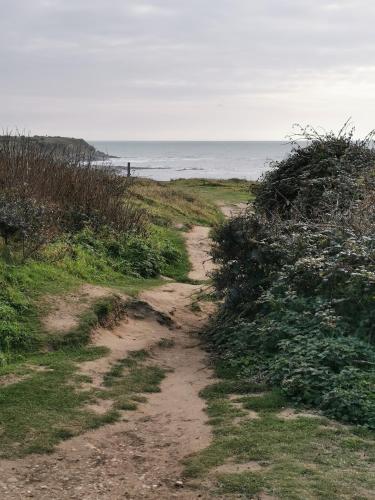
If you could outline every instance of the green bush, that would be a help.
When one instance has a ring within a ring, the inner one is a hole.
[[[366,174],[367,169],[373,169],[375,164],[375,151],[372,147],[372,134],[363,140],[354,140],[354,128],[343,127],[338,136],[332,132],[322,135],[310,127],[302,131],[302,139],[309,142],[294,142],[292,153],[284,160],[274,164],[274,168],[266,174],[257,191],[256,205],[259,210],[271,214],[278,213],[284,217],[289,217],[297,212],[301,216],[311,218],[320,217],[322,209],[331,213],[333,208],[339,212],[348,209],[356,196],[361,196],[361,190],[358,186],[357,179]]]
[[[148,233],[143,235],[129,233],[115,234],[108,229],[99,234],[94,233],[92,229],[87,228],[72,236],[69,240],[69,257],[74,260],[83,259],[89,266],[90,256],[94,257],[96,268],[99,260],[105,266],[110,267],[121,274],[129,274],[137,277],[150,278],[163,274],[168,274],[167,266],[172,266],[184,260],[183,249],[177,240],[169,239],[169,234],[167,229],[151,227]]]
[[[320,408],[328,414],[344,421],[374,426],[375,403],[370,391],[374,391],[375,291],[375,190],[372,182],[375,153],[368,141],[354,141],[351,133],[338,136],[315,137],[304,147],[299,146],[264,179],[259,188],[255,213],[234,218],[216,230],[213,255],[218,267],[213,280],[223,303],[217,316],[206,333],[211,345],[240,376],[264,381],[281,388],[285,395],[296,402]]]

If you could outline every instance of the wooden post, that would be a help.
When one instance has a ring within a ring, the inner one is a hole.
[[[127,177],[130,177],[131,175],[131,166],[130,162],[128,162],[127,167]]]

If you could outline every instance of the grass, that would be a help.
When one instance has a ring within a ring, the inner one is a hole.
[[[40,316],[44,314],[42,297],[46,295],[54,295],[66,293],[86,283],[110,287],[128,295],[135,296],[142,290],[161,285],[164,279],[158,277],[143,278],[131,270],[132,262],[124,262],[122,255],[112,256],[110,252],[112,241],[104,243],[91,232],[82,232],[68,248],[63,240],[46,247],[38,259],[11,265],[0,258],[0,358],[1,351],[34,351],[40,348],[43,341],[48,340],[40,321]],[[147,235],[140,239],[132,250],[131,259],[136,267],[145,265],[151,260],[150,266],[158,266],[162,274],[178,281],[188,281],[188,274],[191,268],[183,236],[177,229],[163,227],[151,226]],[[82,336],[82,324],[79,330],[72,332],[71,336],[89,339],[88,330]],[[89,312],[87,317],[82,319],[88,326],[94,321],[93,312]],[[153,250],[149,258],[149,249]],[[153,267],[150,274],[155,273]]]
[[[173,228],[153,226],[151,233],[151,239],[155,247],[162,246],[165,252],[172,251],[172,258],[162,266],[161,274],[180,282],[184,282],[188,281],[188,275],[191,269],[191,265],[185,242],[185,239],[181,231]]]
[[[0,456],[4,458],[18,457],[31,453],[51,452],[58,442],[69,437],[112,421],[118,416],[112,411],[100,416],[84,409],[84,405],[90,402],[93,398],[90,391],[76,391],[83,379],[78,372],[78,363],[95,359],[104,355],[106,351],[101,348],[81,348],[72,350],[61,350],[57,352],[32,356],[27,359],[27,365],[10,365],[0,370],[0,374],[22,373],[25,379],[15,383],[0,388],[0,405],[1,409],[0,418]]]
[[[70,438],[83,432],[118,420],[123,410],[134,410],[139,402],[146,401],[142,394],[159,391],[159,385],[164,376],[164,371],[146,362],[149,355],[144,351],[134,352],[113,366],[105,377],[103,391],[81,390],[80,385],[90,380],[79,373],[79,363],[96,359],[108,353],[105,348],[78,348],[61,350],[52,353],[36,355],[28,358],[27,364],[15,363],[0,369],[0,377],[11,374],[21,380],[0,388],[0,458],[20,457],[32,453],[49,453],[62,440]],[[87,405],[96,403],[101,398],[114,400],[113,408],[100,415],[88,409]]]
[[[228,378],[204,389],[201,394],[207,401],[207,411],[213,430],[213,440],[210,446],[187,460],[185,474],[191,478],[205,478],[209,473],[216,486],[217,493],[235,494],[242,498],[251,498],[264,492],[282,499],[294,500],[305,499],[368,499],[375,487],[373,468],[375,457],[375,434],[365,429],[344,426],[319,416],[302,416],[291,419],[280,418],[279,413],[285,406],[285,400],[278,390],[266,390],[265,385]],[[242,472],[224,473],[215,472],[215,467],[232,462],[239,464],[255,462],[259,468]],[[248,410],[257,412],[258,418],[248,414]]]
[[[131,189],[132,197],[138,206],[145,209],[153,223],[163,226],[182,224],[186,226],[190,226],[194,224],[213,225],[221,221],[222,217],[220,210],[213,203],[206,200],[190,189],[185,189],[183,185],[175,185],[171,182],[160,182],[144,179],[135,179]]]
[[[44,314],[41,298],[46,295],[56,295],[68,292],[87,282],[113,287],[118,290],[132,296],[136,295],[142,290],[162,284],[163,280],[159,278],[152,278],[146,279],[123,275],[113,270],[107,265],[101,267],[98,261],[98,268],[91,274],[88,268],[95,268],[95,258],[91,255],[86,258],[90,260],[89,266],[86,259],[78,259],[70,261],[66,267],[62,262],[53,264],[45,261],[32,261],[13,266],[7,265],[0,259],[0,358],[2,346],[3,354],[5,350],[16,352],[34,351],[40,349],[44,340],[48,340],[40,321],[40,316]],[[184,261],[177,264],[175,275],[183,273],[183,269],[187,268],[188,264]],[[83,321],[91,322],[91,318],[83,318]],[[168,271],[172,275],[174,270],[172,266]]]
[[[67,242],[63,239],[46,247],[38,257],[16,265],[0,257],[0,383],[5,382],[0,388],[0,457],[17,457],[33,452],[50,452],[59,441],[117,419],[121,410],[133,410],[138,403],[144,401],[143,393],[157,391],[165,372],[150,363],[145,353],[134,354],[114,365],[105,378],[106,388],[99,392],[78,390],[83,379],[79,372],[79,363],[107,354],[103,349],[86,348],[92,329],[110,316],[118,314],[120,305],[115,296],[101,299],[93,304],[81,317],[77,327],[63,335],[44,331],[40,318],[46,313],[43,297],[47,295],[61,295],[79,288],[84,283],[100,285],[134,296],[144,289],[162,284],[163,280],[159,277],[143,278],[130,273],[120,257],[108,255],[108,241],[102,240],[87,230]],[[148,244],[162,260],[161,273],[178,281],[187,282],[190,265],[182,230],[195,223],[214,224],[223,218],[215,203],[214,189],[220,199],[227,188],[222,185],[214,188],[196,181],[197,194],[191,193],[195,183],[189,180],[188,185],[147,181],[136,181],[133,187],[135,200],[150,212],[152,220],[157,223],[149,226],[143,258],[148,256]],[[103,397],[113,399],[115,408],[99,416],[87,409],[87,405]],[[172,346],[172,341],[165,339],[159,346],[167,348]],[[133,261],[140,262],[136,253]],[[135,250],[142,251],[142,243]],[[183,224],[179,230],[175,224]]]
[[[184,191],[193,193],[204,199],[207,202],[213,204],[223,204],[246,203],[253,198],[252,189],[256,183],[248,181],[237,179],[222,180],[196,179],[179,179],[169,183],[176,188],[183,189]]]
[[[156,277],[144,278],[131,273],[131,262],[124,262],[121,256],[110,255],[116,241],[103,241],[90,231],[86,230],[69,240],[62,239],[46,247],[37,258],[18,265],[10,264],[0,257],[0,351],[11,350],[32,351],[40,347],[42,329],[39,318],[43,312],[40,307],[40,298],[47,294],[61,294],[77,288],[84,283],[89,283],[112,287],[124,293],[135,296],[144,289],[162,284],[162,280]],[[155,250],[154,258],[161,262],[161,274],[181,282],[188,282],[190,264],[183,236],[180,231],[172,226],[178,223],[183,224],[185,228],[194,223],[214,224],[222,219],[222,215],[214,202],[224,198],[229,199],[248,196],[248,184],[243,181],[213,181],[195,180],[177,181],[166,183],[144,180],[136,180],[132,188],[136,200],[149,210],[153,218],[162,225],[150,224],[143,248],[141,241],[136,248],[131,247],[133,261],[140,266],[147,265],[148,247]]]
[[[63,335],[44,331],[40,318],[46,311],[42,298],[46,295],[60,295],[78,288],[86,282],[113,288],[129,295],[137,295],[140,291],[163,283],[162,278],[141,278],[121,269],[121,258],[107,258],[102,242],[90,233],[82,233],[67,249],[64,240],[48,246],[37,259],[14,265],[0,258],[0,382],[5,382],[0,391],[0,457],[17,457],[33,452],[50,452],[59,441],[117,419],[120,410],[133,409],[142,398],[136,391],[147,392],[157,389],[163,373],[155,367],[137,365],[127,369],[126,376],[119,377],[108,392],[116,401],[116,408],[100,416],[85,408],[99,396],[89,391],[78,391],[81,380],[78,369],[80,362],[106,354],[103,350],[87,349],[83,347],[89,341],[92,328],[119,312],[120,304],[115,296],[101,299],[93,304],[81,317],[77,327]],[[163,274],[178,280],[186,280],[190,267],[183,236],[176,228],[150,226],[146,241],[161,259]],[[128,395],[132,394],[133,400],[125,397],[125,386]],[[46,353],[52,347],[54,352]]]
[[[137,205],[145,209],[154,223],[161,225],[182,224],[188,227],[194,224],[215,225],[224,219],[218,205],[223,204],[245,203],[252,199],[251,190],[255,183],[238,179],[222,180],[192,179],[182,179],[166,182],[160,182],[144,179],[135,179],[132,188],[132,196]]]
[[[104,384],[107,389],[96,394],[100,397],[113,400],[115,408],[121,410],[135,410],[137,407],[137,402],[143,402],[143,398],[140,401],[139,394],[160,392],[160,384],[165,376],[165,371],[159,367],[148,363],[149,355],[147,351],[142,350],[130,352],[127,357],[114,364],[104,378]]]

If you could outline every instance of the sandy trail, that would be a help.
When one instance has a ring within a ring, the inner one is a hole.
[[[160,287],[143,293],[139,298],[147,305],[143,311],[142,305],[112,330],[101,329],[96,332],[93,340],[96,345],[110,346],[111,353],[108,357],[82,364],[82,371],[92,377],[92,386],[100,387],[103,375],[114,361],[125,357],[128,351],[138,349],[151,349],[153,363],[171,369],[161,386],[161,392],[149,395],[147,403],[141,404],[135,412],[123,412],[123,420],[64,442],[50,455],[32,455],[20,460],[0,460],[0,497],[8,500],[29,498],[48,499],[160,499],[180,498],[184,499],[211,498],[210,493],[190,488],[188,484],[180,485],[183,458],[207,446],[211,437],[203,401],[198,395],[200,390],[213,381],[213,375],[207,365],[207,359],[194,334],[204,324],[213,307],[210,303],[202,302],[200,312],[193,312],[191,307],[192,297],[202,289],[200,285],[168,283]],[[192,263],[191,279],[204,280],[212,267],[208,253],[209,245],[208,228],[196,227],[187,235],[187,245]],[[174,339],[174,346],[167,349],[159,347],[157,343],[162,338]],[[96,411],[108,410],[108,401],[98,404]],[[160,312],[164,319],[170,317],[171,321],[160,321]]]
[[[186,243],[192,266],[192,269],[188,276],[193,280],[198,280],[198,281],[207,279],[214,266],[211,258],[209,254],[210,247],[209,242],[209,237],[210,227],[196,226],[186,235]]]

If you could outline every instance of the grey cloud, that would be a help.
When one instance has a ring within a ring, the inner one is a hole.
[[[372,105],[375,82],[373,22],[375,18],[375,4],[370,0],[314,0],[189,0],[32,0],[0,0],[2,16],[0,20],[0,126],[25,126],[36,132],[67,133],[99,138],[143,137],[150,138],[198,138],[280,138],[289,131],[292,121],[318,120],[318,124],[333,126],[351,114],[365,130],[371,125],[366,103]],[[367,94],[355,97],[355,87]],[[207,132],[200,130],[203,122]],[[123,122],[129,124],[119,129]]]

